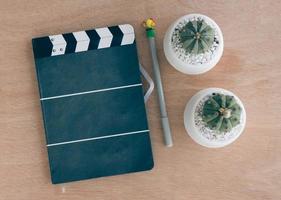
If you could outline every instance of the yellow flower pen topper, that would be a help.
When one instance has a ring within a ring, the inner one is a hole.
[[[149,18],[143,22],[143,25],[144,27],[150,29],[148,28],[152,29],[155,28],[156,23],[155,22],[153,19],[154,18]]]
[[[147,37],[154,37],[155,35],[155,28],[156,24],[154,20],[152,19],[154,18],[148,18],[147,20],[143,21],[143,26],[145,27],[147,35]]]

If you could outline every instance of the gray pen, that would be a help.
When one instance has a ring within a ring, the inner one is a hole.
[[[152,58],[153,66],[154,76],[156,83],[156,85],[160,107],[161,119],[163,129],[165,144],[169,147],[173,146],[173,144],[170,127],[165,103],[164,95],[161,78],[159,65],[157,55],[157,53],[155,41],[155,22],[150,18],[143,22],[146,29],[146,34],[149,42],[150,50]]]

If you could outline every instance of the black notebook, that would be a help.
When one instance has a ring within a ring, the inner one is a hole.
[[[147,170],[153,168],[153,159],[144,99],[135,39],[134,29],[131,25],[126,24],[116,26],[43,37],[33,39],[32,41],[43,116],[52,183],[59,183]]]

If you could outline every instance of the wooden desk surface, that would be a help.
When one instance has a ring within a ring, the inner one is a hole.
[[[66,199],[73,200],[86,199],[119,200],[144,199],[179,200],[183,199],[202,200],[253,200],[281,199],[281,96],[280,92],[281,82],[281,22],[281,3],[276,0],[267,1],[261,0],[240,1],[164,0],[133,0],[57,1],[34,1],[8,1],[0,0],[0,168],[0,200]],[[167,105],[174,141],[174,148],[167,148],[163,145],[156,92],[148,102],[148,111],[155,161],[155,167],[152,171],[83,181],[60,185],[51,185],[50,180],[37,83],[35,75],[31,43],[31,37],[89,29],[94,27],[125,23],[130,23],[135,26],[140,59],[150,73],[152,68],[146,37],[140,24],[143,19],[150,16],[157,20],[157,44]],[[218,149],[208,149],[195,144],[186,133],[183,124],[183,112],[186,102],[199,90],[210,86],[222,87],[235,92],[245,103],[248,116],[246,130],[236,142],[226,148]],[[188,76],[177,71],[169,65],[163,54],[162,42],[165,31],[174,20],[185,14],[195,12],[205,14],[213,18],[220,26],[224,34],[225,46],[224,54],[218,65],[208,73],[198,76]]]

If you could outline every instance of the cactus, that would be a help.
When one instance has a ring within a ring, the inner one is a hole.
[[[215,38],[215,33],[214,29],[207,24],[204,20],[198,19],[199,20],[190,21],[179,31],[180,41],[182,44],[182,48],[184,48],[187,53],[193,54],[197,54],[204,53],[209,50],[212,46]]]
[[[202,118],[203,121],[206,125],[208,127],[212,130],[215,130],[219,132],[217,133],[229,132],[233,127],[237,126],[240,122],[241,112],[241,108],[233,96],[225,95],[216,93],[212,93],[214,94],[208,98],[204,103],[203,107]]]

